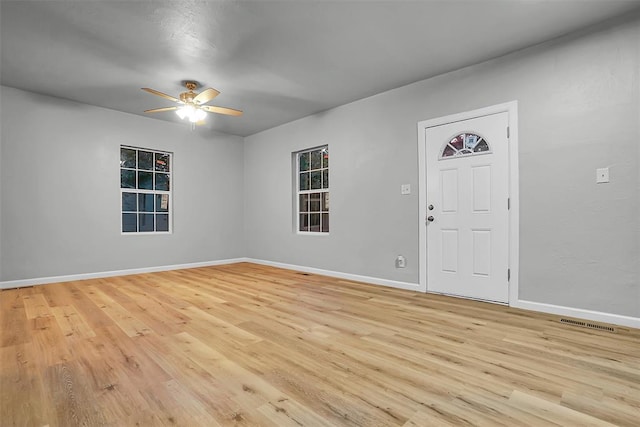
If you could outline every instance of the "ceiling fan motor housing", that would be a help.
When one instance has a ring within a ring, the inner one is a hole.
[[[193,98],[197,95],[192,91],[188,91],[190,92],[184,92],[179,95],[180,99],[183,103],[188,104],[193,103]]]
[[[188,90],[188,92],[184,92],[180,94],[180,100],[185,103],[190,104],[188,103],[193,103],[193,100],[197,94],[193,92],[198,86],[198,83],[194,81],[185,81],[184,84],[185,86]]]

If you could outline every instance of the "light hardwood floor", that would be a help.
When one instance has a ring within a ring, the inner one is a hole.
[[[242,425],[289,426],[449,426],[470,425],[539,426],[640,425],[640,330],[620,328],[614,333],[560,324],[558,317],[471,301],[399,290],[250,264],[241,264],[55,284],[0,291],[0,426],[135,426],[171,425],[192,426]]]

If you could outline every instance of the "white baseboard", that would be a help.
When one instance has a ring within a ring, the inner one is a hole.
[[[191,263],[139,268],[91,273],[78,274],[59,276],[7,281],[0,282],[0,289],[7,289],[54,283],[100,278],[156,272],[221,265],[242,262],[246,262],[247,258],[234,258],[221,260]]]
[[[408,290],[419,291],[419,284],[415,283],[396,281],[372,277],[340,272],[284,263],[257,259],[247,258],[246,262],[299,271],[328,276],[343,279],[379,285]]]
[[[523,300],[518,300],[516,304],[511,305],[511,307],[541,312],[551,314],[571,317],[612,324],[640,329],[640,318],[613,314],[609,313],[569,307]]]
[[[242,262],[247,262],[305,272],[343,279],[421,292],[418,283],[402,282],[328,270],[278,262],[249,258],[235,258],[229,259],[191,263],[120,270],[39,278],[7,281],[0,282],[0,289],[7,289],[54,283],[137,274],[194,268],[230,264]],[[578,318],[640,329],[640,318],[556,305],[523,300],[517,300],[511,307],[557,315]]]
[[[640,329],[640,318],[575,308],[522,300],[517,300],[516,304],[510,304],[511,307],[557,315],[583,319]],[[374,277],[338,272],[316,268],[250,258],[246,258],[246,262],[317,274],[350,280],[420,292],[423,292],[417,283],[402,282],[376,278]]]
[[[640,318],[568,307],[522,300],[517,300],[516,304],[510,304],[511,307],[557,315],[577,318],[612,324],[640,329]],[[317,274],[333,277],[379,285],[422,292],[418,284],[381,279],[372,277],[332,271],[309,267],[257,259],[247,258],[246,262]]]

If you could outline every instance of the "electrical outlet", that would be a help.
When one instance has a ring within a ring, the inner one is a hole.
[[[401,187],[401,195],[409,195],[411,192],[411,188],[410,184],[402,184]]]
[[[598,168],[596,171],[596,183],[608,183],[609,181],[609,168]]]
[[[400,255],[396,257],[395,263],[395,267],[398,268],[405,268],[406,266],[406,260],[404,256]]]

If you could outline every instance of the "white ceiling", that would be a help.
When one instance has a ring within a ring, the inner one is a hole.
[[[244,136],[355,100],[534,45],[614,17],[636,12],[640,5],[640,0],[542,0],[304,1],[199,1],[193,0],[171,1],[1,1],[0,17],[1,84],[143,116],[142,110],[173,105],[169,101],[139,90],[147,86],[175,96],[181,91],[181,80],[193,79],[222,92],[211,104],[241,109],[246,113],[241,117],[209,115],[207,129]],[[178,121],[174,112],[153,114],[154,119]]]

